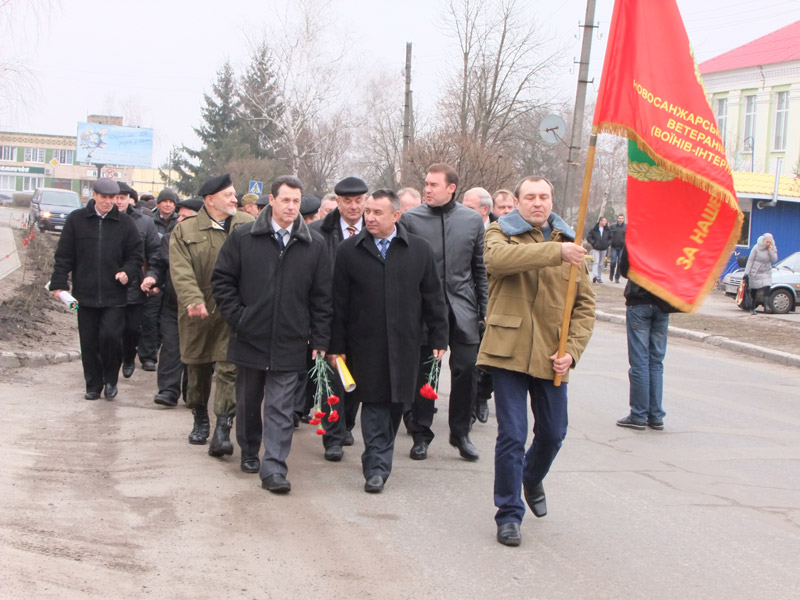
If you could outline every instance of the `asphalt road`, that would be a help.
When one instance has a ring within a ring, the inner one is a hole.
[[[186,444],[191,418],[187,409],[164,410],[151,403],[155,375],[138,370],[114,402],[82,400],[80,365],[72,363],[7,372],[0,377],[0,453],[0,598],[367,598],[394,599],[757,598],[784,599],[800,597],[800,412],[798,371],[671,339],[666,363],[665,432],[634,432],[616,427],[613,422],[628,411],[624,329],[601,322],[570,386],[571,424],[565,445],[545,483],[550,514],[542,519],[525,516],[522,546],[510,549],[496,543],[491,496],[494,424],[476,425],[472,436],[483,457],[476,463],[466,463],[446,443],[446,411],[441,406],[428,461],[409,460],[411,441],[402,431],[398,438],[394,471],[382,495],[365,495],[360,467],[360,439],[338,465],[323,461],[321,443],[308,425],[297,432],[290,460],[291,495],[279,498],[261,490],[257,477],[239,472],[237,455],[223,462],[206,456],[206,448]]]

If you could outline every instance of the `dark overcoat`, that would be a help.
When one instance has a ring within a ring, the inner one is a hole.
[[[411,403],[415,395],[420,347],[423,342],[423,320],[428,328],[432,348],[445,349],[448,342],[448,321],[443,288],[437,274],[433,250],[427,241],[410,233],[398,222],[396,236],[390,244],[385,261],[381,258],[373,237],[365,228],[356,236],[341,243],[337,254],[333,285],[334,309],[330,354],[347,354],[347,363],[356,382],[355,399],[367,403]]]

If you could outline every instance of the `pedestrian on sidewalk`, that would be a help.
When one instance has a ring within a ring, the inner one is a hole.
[[[586,239],[592,247],[593,260],[592,283],[602,283],[602,275],[604,267],[604,263],[611,239],[611,231],[608,225],[608,220],[604,217],[600,217],[597,224],[592,229]]]
[[[610,265],[609,280],[619,284],[621,273],[621,256],[625,245],[626,225],[624,214],[617,214],[617,222],[609,227],[610,231],[610,246],[609,250],[610,260]]]
[[[748,286],[750,290],[752,300],[750,314],[755,316],[758,304],[764,305],[764,313],[771,312],[768,303],[772,281],[772,264],[778,260],[777,250],[771,233],[766,233],[759,237],[757,242],[751,251],[744,272],[744,277],[748,278]]]
[[[665,413],[662,406],[663,388],[663,361],[666,353],[669,319],[669,313],[679,312],[665,301],[657,297],[629,279],[624,292],[626,300],[626,322],[629,366],[629,414],[616,422],[617,426],[643,431],[648,427],[659,431],[663,430]],[[629,266],[628,253],[625,247],[620,260],[622,276],[627,278]]]

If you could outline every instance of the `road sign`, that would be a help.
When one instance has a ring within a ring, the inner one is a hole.
[[[263,182],[257,181],[250,181],[248,193],[259,195],[262,195],[263,186]]]

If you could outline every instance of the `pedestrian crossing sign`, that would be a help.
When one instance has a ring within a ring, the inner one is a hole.
[[[250,181],[248,193],[259,195],[262,195],[263,186],[263,182],[257,181]]]

